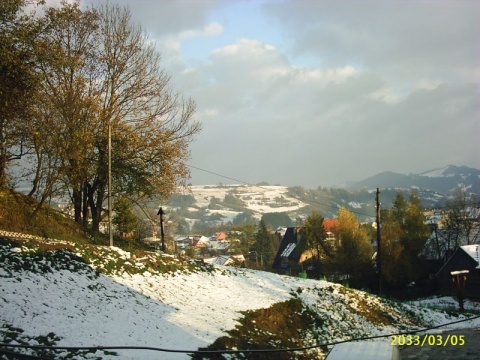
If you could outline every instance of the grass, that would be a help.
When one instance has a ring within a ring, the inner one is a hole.
[[[93,235],[90,230],[82,227],[82,225],[76,222],[69,216],[46,205],[42,206],[39,211],[35,212],[37,204],[36,200],[20,193],[9,189],[0,189],[0,230],[32,235],[45,239],[67,240],[78,244],[109,245],[109,239],[107,235],[101,234],[97,234]],[[138,241],[129,240],[116,236],[114,238],[114,245],[127,251],[150,250],[146,245]]]
[[[25,271],[43,273],[61,270],[67,270],[79,272],[87,272],[89,276],[93,270],[89,265],[93,266],[97,274],[101,273],[106,275],[141,274],[148,272],[152,274],[170,274],[205,271],[209,272],[213,271],[213,266],[190,261],[186,259],[182,260],[171,257],[163,256],[154,252],[142,250],[138,250],[125,254],[106,246],[100,246],[89,244],[81,244],[70,242],[45,241],[36,239],[22,240],[0,238],[0,262],[5,270],[12,274],[18,271]]]
[[[82,242],[88,242],[88,237],[83,229],[69,217],[62,213],[47,206],[42,207],[40,210],[34,213],[37,203],[35,200],[27,196],[9,189],[2,189],[0,192],[0,229],[7,231],[30,234],[45,238],[52,238]]]

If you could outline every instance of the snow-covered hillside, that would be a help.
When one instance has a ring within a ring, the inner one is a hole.
[[[284,186],[264,186],[242,185],[215,186],[209,185],[198,185],[196,186],[191,186],[191,193],[194,195],[198,205],[204,207],[208,206],[212,198],[224,199],[227,194],[234,194],[245,203],[246,208],[256,213],[275,212],[283,212],[294,211],[306,206],[306,204],[292,197],[288,196],[288,188]],[[282,200],[284,205],[279,205]]]
[[[137,346],[193,351],[209,345],[238,325],[244,311],[266,308],[290,299],[300,299],[304,307],[316,315],[318,320],[301,339],[292,340],[311,345],[356,337],[384,334],[426,326],[442,324],[456,319],[446,314],[412,306],[394,304],[367,294],[324,281],[308,280],[237,268],[199,266],[154,253],[148,252],[133,254],[115,248],[80,245],[65,242],[13,241],[0,239],[0,276],[1,280],[0,303],[0,342],[15,344],[50,344],[58,346]],[[112,350],[107,352],[86,353],[76,352],[74,358],[131,359],[189,359],[186,353],[160,353],[150,350]],[[480,326],[477,320],[456,326]],[[274,345],[279,334],[270,334]],[[61,351],[59,356],[66,357],[67,351]],[[317,349],[316,358],[324,353]]]
[[[266,213],[271,213],[284,212],[289,213],[291,218],[294,219],[299,210],[308,205],[305,202],[288,195],[288,188],[284,186],[269,186],[237,185],[198,185],[190,187],[187,194],[192,195],[195,199],[195,208],[189,208],[194,213],[201,209],[206,209],[206,213],[210,216],[216,214],[220,215],[221,219],[220,223],[225,223],[232,222],[236,216],[244,212],[250,212],[258,221]],[[223,202],[227,195],[232,195],[239,201],[239,205],[235,207]],[[218,208],[212,209],[209,206],[213,200],[218,200],[219,203]],[[190,220],[192,225],[194,220]]]

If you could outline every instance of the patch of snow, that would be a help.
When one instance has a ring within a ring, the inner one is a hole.
[[[348,205],[353,208],[357,209],[361,209],[362,208],[362,204],[357,202],[349,202]]]
[[[428,172],[421,173],[420,176],[429,177],[434,178],[445,177],[445,174],[446,170],[450,167],[446,166],[441,168],[440,168],[428,171]]]
[[[323,337],[317,341],[333,341],[366,334],[376,335],[399,331],[398,326],[409,326],[400,309],[395,309],[379,298],[324,281],[301,279],[253,270],[217,266],[213,272],[174,273],[162,274],[150,272],[132,275],[92,276],[91,270],[84,265],[86,270],[73,270],[71,266],[67,269],[44,273],[21,270],[12,273],[1,267],[2,285],[0,296],[0,318],[2,322],[24,330],[23,335],[33,337],[53,333],[60,337],[57,346],[140,346],[173,349],[195,350],[208,345],[237,325],[242,311],[267,308],[274,304],[297,296],[323,319]],[[361,303],[368,304],[368,308],[383,309],[394,319],[395,326],[374,324],[360,314]],[[416,305],[401,305],[421,315],[425,323],[435,325],[446,323],[451,319],[445,313],[424,309],[418,310]],[[138,351],[119,350],[120,359],[152,359],[165,358],[165,353],[149,351]],[[168,359],[190,359],[186,353],[168,353]],[[130,257],[130,253],[114,247],[113,251],[126,259]],[[116,355],[102,355],[102,359],[117,359]],[[114,256],[106,254],[104,262],[108,263]],[[480,320],[471,321],[471,326],[480,326]],[[141,259],[136,259],[137,266],[142,266]],[[9,256],[18,256],[9,249]],[[71,264],[76,264],[72,253]]]

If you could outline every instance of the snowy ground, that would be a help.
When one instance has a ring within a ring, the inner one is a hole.
[[[5,245],[0,247],[1,264],[0,271],[1,284],[0,297],[0,341],[38,343],[38,337],[53,333],[57,338],[56,346],[139,346],[175,349],[195,350],[208,345],[234,327],[241,316],[240,311],[264,308],[296,296],[325,319],[319,342],[340,340],[358,336],[385,334],[458,320],[444,313],[409,305],[399,307],[367,294],[323,281],[308,280],[243,269],[220,267],[210,271],[186,271],[180,268],[162,274],[153,268],[155,253],[136,259],[128,253],[116,248],[81,248],[75,245],[75,250],[59,252],[54,258],[38,254],[27,247]],[[188,354],[155,352],[122,350],[117,352],[120,356],[101,354],[102,358],[143,359],[189,359]],[[23,329],[23,334],[7,341],[7,330],[12,328]],[[388,318],[374,320],[369,314],[374,309],[388,315]],[[479,319],[453,326],[459,327],[480,327]],[[104,271],[110,269],[110,275],[98,274],[92,268]],[[82,258],[87,260],[87,254],[96,258],[88,257],[90,265],[83,263]],[[113,262],[122,263],[122,267],[115,267]]]
[[[213,186],[214,185],[197,185],[190,187],[190,192],[195,198],[197,206],[206,208],[209,205],[212,198],[223,200],[225,196],[233,191],[235,195],[244,202],[247,208],[257,214],[261,214],[269,212],[286,212],[299,210],[307,204],[295,198],[288,196],[288,187],[282,186],[269,186],[239,185]],[[281,198],[285,201],[285,206],[271,205]]]

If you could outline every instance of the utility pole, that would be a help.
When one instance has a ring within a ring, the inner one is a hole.
[[[163,219],[163,215],[165,214],[162,208],[163,207],[160,207],[158,213],[156,214],[160,216],[160,226],[161,236],[162,248],[162,252],[165,252],[165,245],[164,236]]]
[[[108,207],[109,229],[109,243],[111,248],[113,245],[113,236],[112,215],[112,173],[111,175],[112,169],[112,143],[111,139],[112,135],[111,126],[111,122],[109,119],[108,126]]]
[[[383,290],[382,289],[382,272],[381,251],[381,235],[380,214],[380,201],[379,197],[380,195],[380,191],[378,187],[376,190],[376,220],[377,226],[376,230],[377,240],[377,264],[379,280],[379,294],[381,295]]]

